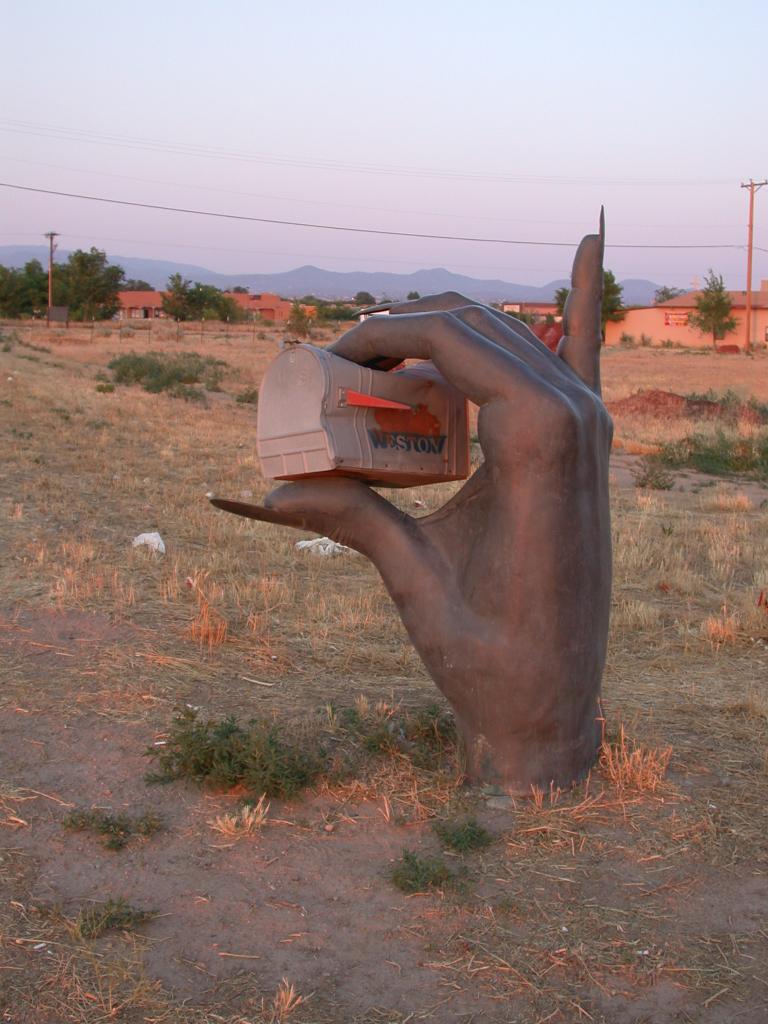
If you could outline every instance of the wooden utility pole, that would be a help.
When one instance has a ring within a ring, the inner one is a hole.
[[[745,335],[744,349],[746,353],[751,351],[752,290],[753,231],[754,213],[754,199],[756,191],[768,184],[767,180],[756,182],[750,179],[749,183],[742,183],[741,187],[749,190],[749,209],[748,232],[747,264],[746,302]]]
[[[56,247],[53,240],[60,234],[52,231],[45,234],[49,241],[48,281],[47,325],[48,329],[50,326],[50,318],[51,308],[53,304],[53,257]]]

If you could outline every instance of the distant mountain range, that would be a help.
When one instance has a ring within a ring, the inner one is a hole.
[[[159,289],[164,288],[170,275],[177,273],[193,281],[228,289],[239,285],[247,288],[251,293],[270,292],[289,298],[311,294],[325,299],[351,299],[360,291],[366,291],[378,298],[404,299],[410,291],[417,291],[423,295],[453,290],[484,302],[515,301],[551,301],[557,288],[570,284],[566,279],[556,280],[542,286],[523,285],[496,279],[478,279],[454,273],[442,268],[420,270],[409,274],[358,271],[336,272],[308,265],[286,272],[271,274],[226,274],[212,271],[202,267],[168,261],[110,255],[109,262],[123,267],[127,278],[140,279]],[[48,257],[47,246],[0,246],[0,265],[19,268],[32,259],[38,259],[45,267]],[[658,285],[642,278],[621,281],[624,304],[629,305],[650,305]],[[65,262],[69,254],[68,250],[57,250],[56,262]]]

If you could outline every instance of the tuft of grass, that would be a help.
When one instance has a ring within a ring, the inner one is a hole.
[[[494,836],[474,819],[470,819],[464,822],[450,822],[442,821],[434,823],[433,829],[443,845],[457,852],[464,853],[486,848],[494,842]]]
[[[220,384],[223,377],[223,368],[227,365],[224,361],[190,352],[171,354],[151,352],[146,354],[128,353],[114,359],[107,365],[113,374],[114,383],[130,385],[141,384],[145,390],[151,393],[165,392],[173,396],[191,400],[199,400],[203,397],[199,389],[191,385],[201,385],[210,392],[220,390]]]
[[[737,615],[729,612],[724,604],[719,615],[710,615],[703,622],[701,628],[702,635],[706,638],[713,647],[718,648],[727,644],[734,644],[737,639],[740,623]]]
[[[283,978],[274,995],[271,1005],[267,1009],[262,999],[262,1015],[269,1024],[280,1024],[288,1018],[306,999],[296,992],[295,986]]]
[[[616,788],[655,792],[663,781],[672,753],[672,747],[658,748],[645,748],[638,745],[628,738],[622,724],[615,739],[604,738],[600,749],[599,768]]]
[[[631,470],[636,488],[640,488],[660,490],[670,490],[674,484],[674,477],[661,464],[656,456],[647,455],[640,459],[637,465]]]
[[[252,387],[245,390],[236,396],[236,402],[242,404],[247,404],[258,405],[259,388]]]
[[[452,754],[455,749],[457,738],[453,717],[435,703],[416,710],[403,710],[381,703],[373,705],[366,701],[358,701],[355,706],[332,711],[337,717],[339,727],[361,745],[364,751],[373,754],[404,755],[418,768],[434,768],[446,754]]]
[[[216,721],[201,721],[194,709],[185,709],[173,722],[167,742],[163,748],[150,747],[147,753],[158,761],[160,771],[148,774],[147,782],[168,782],[186,777],[218,788],[229,788],[242,783],[250,792],[263,794],[268,797],[290,797],[313,782],[325,767],[325,752],[315,737],[287,734],[283,736],[275,722],[253,719],[243,728],[232,716]]]
[[[244,803],[239,810],[231,814],[223,814],[208,822],[212,829],[229,838],[239,838],[243,836],[257,834],[261,829],[267,820],[270,804],[266,802],[266,794],[263,794],[256,803]]]
[[[736,474],[752,476],[758,479],[768,479],[768,437],[757,435],[751,437],[729,436],[720,429],[713,438],[697,433],[681,439],[663,444],[658,456],[659,460],[665,465],[676,468],[686,466],[711,475],[725,475]]]
[[[101,393],[113,393],[115,390],[115,386],[112,382],[108,383],[103,382],[97,384],[95,388],[96,392]]]
[[[408,850],[404,850],[400,858],[391,870],[390,875],[390,880],[397,888],[406,893],[411,894],[427,891],[431,889],[441,889],[455,881],[455,876],[441,858],[427,857],[422,857]]]
[[[95,939],[110,929],[131,929],[149,920],[154,916],[154,912],[138,910],[130,906],[123,897],[116,899],[110,898],[105,901],[96,902],[82,909],[79,913],[73,925],[73,933],[77,939]]]
[[[75,809],[67,814],[62,821],[63,827],[73,831],[85,831],[94,833],[102,837],[103,845],[108,849],[116,851],[122,849],[135,836],[150,837],[162,828],[161,818],[149,813],[136,817],[125,814],[115,814],[95,809]]]

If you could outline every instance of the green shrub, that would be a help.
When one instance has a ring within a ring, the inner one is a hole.
[[[690,467],[700,472],[715,475],[740,474],[768,480],[768,436],[739,437],[726,435],[723,431],[718,431],[714,438],[696,433],[680,440],[664,444],[658,457],[663,464],[672,467]]]
[[[135,818],[127,814],[116,814],[94,809],[75,809],[67,814],[62,821],[62,825],[69,830],[92,832],[102,837],[103,843],[106,848],[117,851],[123,848],[133,836],[151,836],[161,829],[162,823],[158,817],[148,813]]]
[[[634,348],[636,344],[634,336],[626,332],[622,332],[620,336],[620,345],[625,348]]]
[[[455,881],[455,876],[440,858],[422,857],[406,849],[390,872],[390,879],[395,886],[402,891],[409,894],[442,888]]]
[[[257,405],[258,401],[259,391],[257,387],[252,387],[245,390],[236,396],[236,402],[242,404],[248,404]]]
[[[280,725],[269,719],[253,719],[241,726],[233,717],[204,721],[194,709],[184,709],[171,723],[168,739],[162,747],[150,747],[146,754],[155,760],[157,768],[146,776],[148,783],[165,783],[184,778],[221,788],[243,785],[254,796],[291,797],[323,776],[340,780],[362,769],[373,758],[390,756],[408,760],[417,767],[433,771],[443,768],[455,772],[457,742],[453,719],[434,704],[419,710],[396,711],[360,704],[340,709],[329,706],[324,711],[325,726],[319,716],[293,725]]]
[[[663,466],[657,456],[644,456],[631,471],[636,487],[660,490],[670,490],[674,484],[674,477]]]
[[[687,393],[684,397],[691,402],[707,402],[719,405],[726,417],[731,420],[737,420],[744,410],[754,413],[764,422],[768,422],[768,403],[761,402],[752,396],[745,402],[738,393],[730,389],[720,394],[711,389],[704,393]]]
[[[444,846],[462,853],[485,848],[494,842],[494,836],[474,819],[470,819],[462,823],[456,822],[436,822],[433,827],[436,834]]]
[[[140,384],[150,393],[167,392],[173,396],[188,399],[200,397],[199,392],[190,385],[200,384],[209,391],[219,390],[223,374],[224,361],[201,356],[193,351],[174,354],[152,353],[143,354],[131,353],[114,358],[108,365],[115,383],[128,385]]]
[[[447,756],[454,756],[457,739],[453,717],[434,703],[423,708],[414,710],[407,709],[384,719],[374,708],[363,714],[357,707],[346,707],[338,713],[340,728],[351,735],[367,753],[405,755],[419,768],[434,768]]]
[[[283,737],[275,723],[255,719],[242,728],[232,716],[219,721],[200,721],[195,710],[185,709],[174,721],[166,745],[162,748],[150,748],[147,753],[159,762],[159,772],[148,774],[147,782],[169,782],[183,777],[218,787],[227,788],[243,783],[251,793],[288,798],[312,783],[325,766],[324,749],[313,737],[287,734]]]
[[[115,385],[112,383],[97,383],[95,390],[99,393],[113,393],[115,390]]]

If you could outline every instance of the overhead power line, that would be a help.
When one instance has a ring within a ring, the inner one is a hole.
[[[195,157],[332,171],[391,176],[556,186],[585,185],[616,185],[640,187],[658,187],[732,185],[733,181],[726,179],[596,179],[567,176],[523,175],[512,173],[400,166],[366,162],[353,163],[348,161],[265,153],[163,140],[131,137],[99,132],[73,127],[49,125],[17,120],[1,120],[0,131],[76,142]]]
[[[0,187],[29,192],[134,208],[138,208],[189,215],[257,223],[380,236],[493,244],[573,248],[576,242],[568,242],[498,238],[397,231],[387,229],[369,228],[295,221],[177,207],[87,195],[0,182]],[[608,247],[616,249],[692,250],[697,249],[744,249],[743,245],[722,243],[692,244],[607,243]]]

